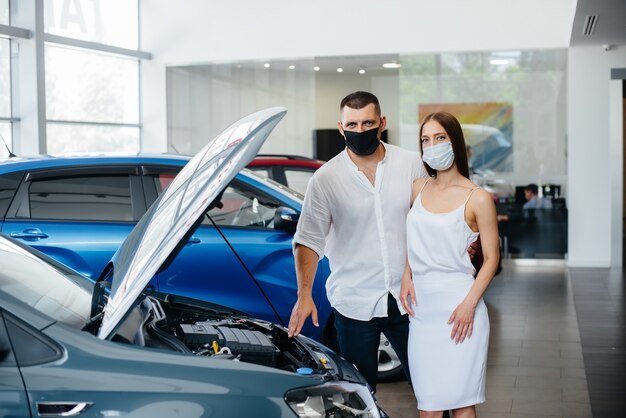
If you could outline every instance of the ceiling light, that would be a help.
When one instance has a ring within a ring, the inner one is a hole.
[[[295,69],[295,65],[290,65],[289,68],[291,70]]]
[[[359,74],[365,74],[366,73],[365,69],[360,69],[359,72]]]
[[[314,71],[320,71],[320,67],[318,66],[316,66],[312,69],[314,69]]]
[[[401,64],[395,61],[393,62],[384,63],[381,65],[385,68],[388,68],[393,69],[402,67],[401,66]]]
[[[495,65],[507,65],[511,63],[512,62],[508,59],[490,59],[490,64]]]
[[[342,73],[344,71],[343,68],[340,67],[335,70],[339,73]]]
[[[270,68],[271,64],[270,66],[270,63],[265,63],[264,66],[266,68]]]

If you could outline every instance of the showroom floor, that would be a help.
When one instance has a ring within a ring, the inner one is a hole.
[[[504,270],[492,283],[485,297],[491,319],[491,334],[486,387],[486,402],[477,408],[479,418],[545,417],[591,417],[598,418],[608,416],[621,416],[626,406],[626,387],[624,383],[626,370],[623,276],[621,270],[597,269],[568,269],[560,262],[542,261],[541,265],[524,266],[518,261],[515,265],[506,263]],[[384,410],[392,417],[417,417],[415,400],[407,382],[380,384],[377,397]]]

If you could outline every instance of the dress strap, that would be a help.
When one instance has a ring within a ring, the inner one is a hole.
[[[466,205],[474,192],[475,191],[481,187],[476,187],[472,189],[468,195],[463,205],[464,206]]]
[[[422,192],[426,185],[430,180],[430,178],[428,178],[424,183],[420,189],[420,190],[417,196],[419,196]]]

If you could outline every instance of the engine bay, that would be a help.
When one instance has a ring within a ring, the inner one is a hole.
[[[285,329],[268,322],[187,304],[185,298],[169,297],[164,300],[150,297],[150,314],[142,326],[143,343],[148,346],[171,349],[196,355],[257,364],[293,372],[320,376],[325,380],[337,379],[339,367],[332,356],[328,355],[319,344],[305,337],[289,338]]]

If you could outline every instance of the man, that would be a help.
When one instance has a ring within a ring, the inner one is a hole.
[[[328,298],[335,311],[335,325],[341,354],[356,365],[374,391],[376,390],[380,333],[383,332],[396,352],[408,377],[407,356],[408,318],[399,301],[400,285],[407,258],[406,251],[406,216],[409,211],[413,179],[426,176],[419,154],[380,142],[381,134],[386,126],[386,117],[382,116],[378,99],[371,93],[358,91],[345,97],[340,104],[341,119],[337,126],[346,142],[346,149],[318,169],[311,179],[306,192],[303,208],[293,242],[298,288],[298,299],[293,309],[289,325],[289,336],[298,335],[308,317],[318,326],[317,312],[311,292],[318,261],[325,255],[329,258],[331,273],[326,284]]]
[[[549,199],[545,199],[538,196],[538,186],[535,184],[530,184],[525,187],[524,192],[525,199],[528,200],[523,204],[523,209],[552,209],[552,203]]]

